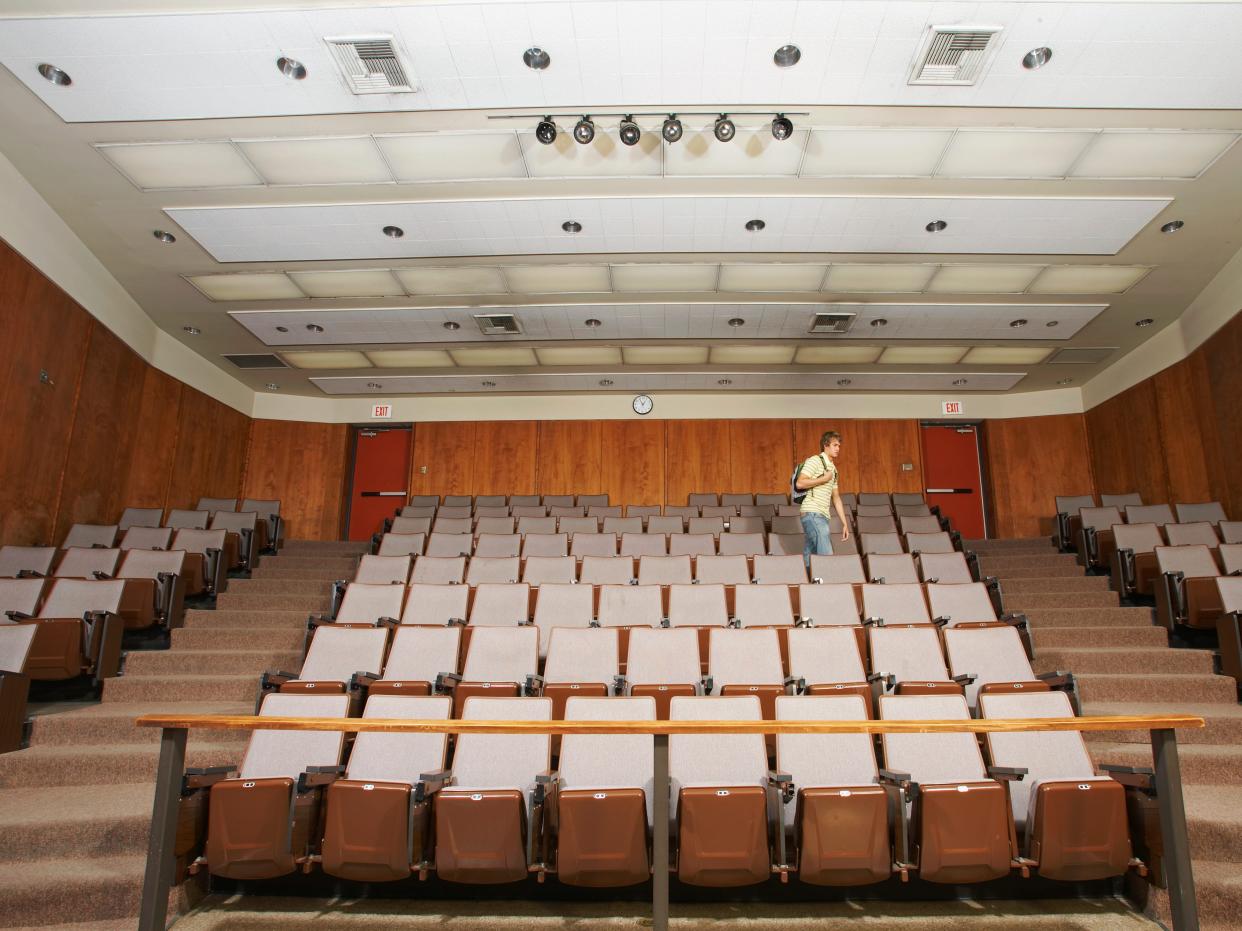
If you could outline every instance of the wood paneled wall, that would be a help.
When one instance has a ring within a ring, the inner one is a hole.
[[[990,534],[1001,537],[1032,537],[1050,533],[1056,495],[1092,494],[1094,490],[1085,419],[1079,414],[1049,416],[987,421],[984,432],[990,484],[989,488]]]
[[[334,540],[342,538],[345,483],[347,474],[349,425],[260,420],[253,420],[250,431],[242,496],[248,498],[280,498],[286,539]]]

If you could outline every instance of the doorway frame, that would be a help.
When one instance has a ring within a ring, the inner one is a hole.
[[[348,424],[349,432],[348,453],[344,478],[342,498],[344,505],[340,533],[342,539],[348,539],[352,510],[356,461],[359,435],[362,430],[373,430],[379,432],[387,432],[397,430],[408,430],[410,434],[410,463],[413,463],[413,450],[415,426],[414,422],[402,422],[393,424],[355,423]],[[402,506],[408,502],[409,476],[407,476],[407,494]]]
[[[980,502],[982,513],[985,539],[994,539],[993,509],[990,505],[992,498],[992,488],[986,453],[987,441],[985,421],[976,419],[953,420],[937,419],[921,419],[917,422],[919,427],[920,455],[923,465],[923,483],[922,494],[927,495],[927,464],[925,452],[922,443],[922,428],[926,426],[937,427],[974,427],[978,470],[980,481]]]

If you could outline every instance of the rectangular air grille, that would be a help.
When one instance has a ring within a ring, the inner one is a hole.
[[[474,317],[484,335],[509,335],[522,333],[521,327],[515,316],[511,314],[478,314]]]
[[[1002,27],[980,26],[932,26],[922,48],[922,53],[917,59],[908,82],[912,85],[973,85],[981,76],[991,50],[994,46],[993,40]]]
[[[224,354],[223,357],[240,369],[282,369],[288,367],[280,358],[272,354]]]
[[[853,313],[816,313],[809,330],[810,333],[831,334],[842,334],[849,331],[855,318]]]
[[[396,50],[391,36],[365,36],[367,37],[324,38],[340,71],[353,94],[401,93],[416,91]]]

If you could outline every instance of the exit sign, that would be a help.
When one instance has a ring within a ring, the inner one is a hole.
[[[960,401],[944,401],[942,404],[942,414],[948,416],[960,416],[964,414],[964,404]]]
[[[373,404],[371,415],[372,419],[392,419],[392,409],[390,404]]]

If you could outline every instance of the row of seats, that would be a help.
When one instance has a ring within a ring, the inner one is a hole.
[[[410,497],[408,504],[412,507],[463,507],[467,508],[515,506],[609,506],[609,496],[605,494],[567,494],[563,495],[415,495]],[[689,507],[719,506],[790,505],[789,495],[778,493],[689,493],[687,501]],[[842,503],[851,508],[859,506],[901,506],[925,503],[921,493],[864,493],[841,493]],[[660,514],[659,505],[628,505],[629,508],[649,508],[648,513]]]
[[[152,623],[147,619],[168,609],[170,587],[175,598],[175,579],[161,587],[161,581],[147,578],[106,580],[64,579],[47,580],[34,578],[0,580],[0,630],[10,637],[29,638],[22,665],[11,670],[33,680],[60,681],[89,676],[96,685],[119,672],[123,632],[128,624]],[[14,628],[23,628],[19,633],[10,632]]]
[[[1033,872],[1048,880],[1075,882],[1117,876],[1142,865],[1132,858],[1123,776],[1098,775],[1079,732],[986,734],[981,742],[971,733],[885,734],[877,744],[866,734],[782,734],[775,738],[775,770],[763,736],[715,733],[669,737],[669,833],[676,845],[671,869],[683,884],[733,888],[766,881],[775,873],[817,886],[856,886],[915,875],[929,882],[962,885]],[[207,826],[188,846],[197,869],[237,880],[271,879],[302,869],[353,881],[382,882],[432,874],[454,883],[497,884],[550,874],[568,886],[619,887],[645,882],[652,873],[654,742],[650,734],[565,735],[557,747],[548,735],[463,733],[452,744],[444,734],[360,733],[350,746],[342,733],[262,730],[253,732],[241,764],[232,772],[191,770],[186,774],[181,824]],[[864,697],[849,695],[777,695],[773,703],[776,720],[860,722],[871,715]],[[754,694],[672,697],[668,717],[681,721],[760,721],[763,702]],[[1065,693],[1012,691],[981,695],[979,711],[987,718],[1069,717],[1074,711]],[[570,697],[563,708],[567,721],[651,721],[658,716],[654,697]],[[961,694],[881,696],[877,711],[883,719],[967,720],[970,712]],[[553,698],[474,696],[461,708],[464,720],[553,721]],[[374,693],[366,703],[363,718],[447,720],[453,707],[450,697]],[[261,716],[345,717],[349,696],[279,693],[264,698]]]
[[[1131,493],[1122,495],[1103,495],[1101,504],[1097,505],[1093,496],[1057,496],[1054,541],[1062,551],[1077,551],[1080,561],[1089,568],[1107,564],[1107,557],[1101,564],[1095,538],[1100,531],[1108,531],[1113,525],[1126,524],[1154,523],[1161,527],[1170,525],[1207,523],[1213,526],[1226,542],[1242,541],[1242,522],[1230,522],[1222,505],[1218,502],[1185,503],[1144,505],[1139,494]]]
[[[637,519],[645,522],[657,517],[679,517],[686,519],[701,517],[719,517],[727,521],[736,518],[761,518],[769,521],[776,517],[799,517],[800,505],[778,504],[743,505],[718,506],[598,505],[508,505],[486,506],[408,506],[401,508],[397,516],[448,519],[522,517],[575,517],[618,518]],[[885,505],[848,505],[845,512],[851,517],[914,517],[932,515],[926,503],[891,506]]]

